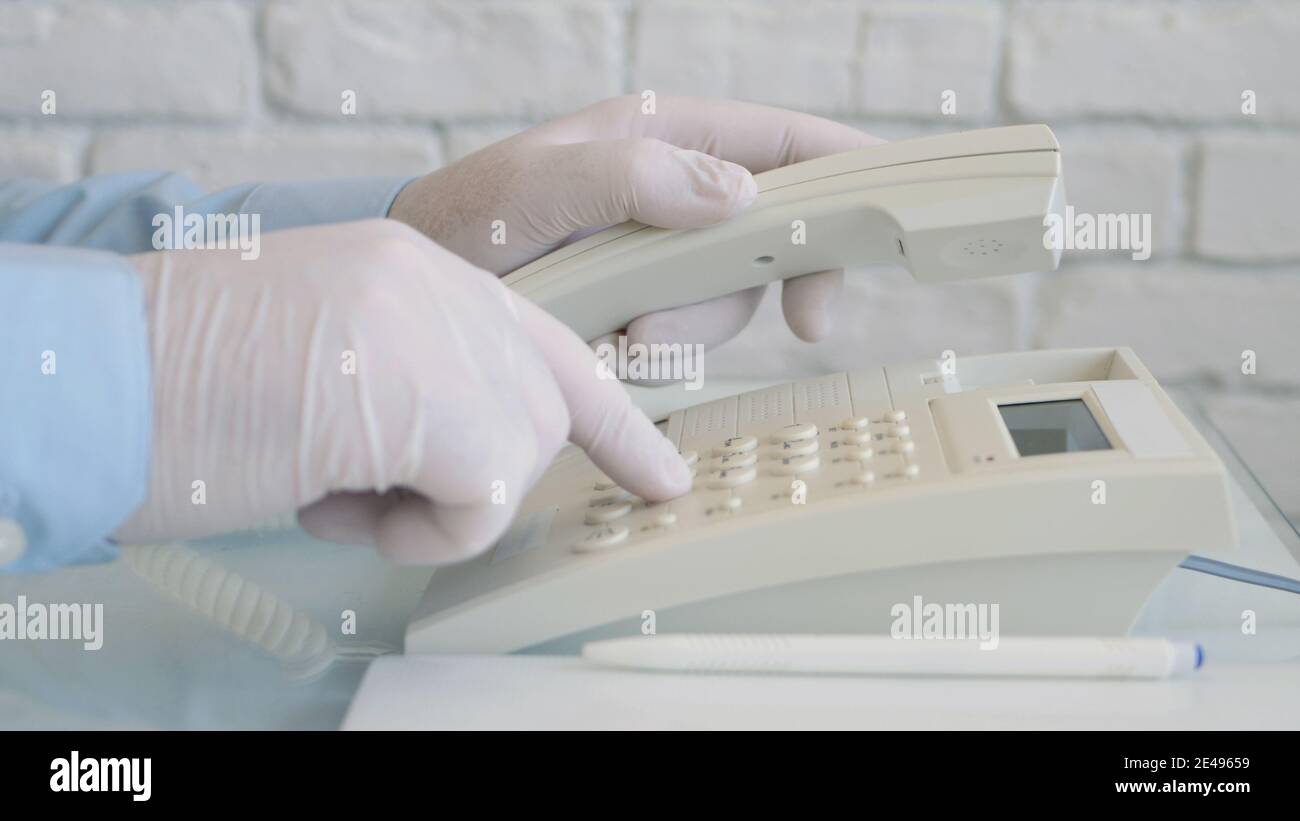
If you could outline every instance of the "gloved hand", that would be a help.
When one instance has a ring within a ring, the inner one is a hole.
[[[642,98],[631,96],[602,101],[576,113],[515,135],[409,184],[398,196],[388,216],[412,225],[454,253],[501,276],[558,247],[601,228],[631,219],[662,228],[696,228],[723,221],[747,207],[757,192],[751,174],[821,156],[879,143],[878,139],[838,123],[804,114],[735,101],[659,96],[653,113],[644,113]],[[705,302],[639,317],[626,328],[630,343],[687,342],[715,346],[743,330],[757,308],[765,288],[761,286]],[[817,341],[831,332],[833,308],[843,287],[843,270],[817,272],[783,282],[782,310],[794,334],[807,341]],[[505,244],[492,244],[496,219],[505,225]]]
[[[395,220],[377,220],[278,232],[262,237],[260,258],[243,262],[237,250],[188,250],[151,253],[130,257],[144,282],[152,351],[154,412],[151,484],[146,502],[114,536],[130,543],[202,535],[246,527],[296,509],[306,529],[332,541],[377,543],[382,554],[404,563],[439,563],[467,558],[487,547],[505,530],[524,496],[567,438],[584,448],[617,483],[652,502],[672,498],[690,488],[690,473],[674,449],[630,400],[618,381],[598,378],[595,354],[563,325],[483,272]]]

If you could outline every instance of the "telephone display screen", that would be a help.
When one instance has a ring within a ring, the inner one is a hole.
[[[1027,456],[1110,449],[1111,445],[1086,404],[1080,399],[1000,405],[999,411],[1020,455]]]

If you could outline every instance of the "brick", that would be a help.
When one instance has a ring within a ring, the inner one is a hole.
[[[844,295],[836,308],[836,326],[830,339],[813,345],[799,341],[785,326],[780,307],[779,286],[772,287],[754,320],[743,333],[706,356],[706,377],[739,377],[787,380],[795,376],[813,375],[864,366],[939,357],[946,348],[961,356],[1018,349],[1023,321],[1020,291],[1025,282],[1018,277],[937,284],[919,284],[901,269],[873,267],[848,271]]]
[[[966,120],[991,116],[996,106],[996,84],[1000,60],[999,45],[1000,13],[992,4],[891,4],[869,6],[866,14],[865,39],[858,84],[858,109],[867,113]],[[945,115],[940,108],[947,90],[955,93],[955,115]]]
[[[1300,385],[1300,344],[1297,339],[1295,318],[1300,312],[1300,270],[1254,274],[1176,264],[1128,263],[1074,269],[1044,278],[1039,295],[1039,324],[1033,339],[1037,347],[1131,346],[1161,380],[1174,381],[1214,379],[1230,387],[1244,390]],[[1256,353],[1256,374],[1242,374],[1242,353],[1248,349]]]
[[[651,0],[637,5],[633,27],[633,91],[650,89],[662,94],[726,97],[821,113],[845,112],[852,109],[855,47],[860,14],[855,5],[842,2],[798,2],[787,0],[761,4],[736,2],[702,3],[679,0]]]
[[[0,131],[0,179],[8,177],[27,177],[67,183],[77,177],[80,164],[80,149],[68,135],[59,133],[12,131]]]
[[[1289,2],[1096,4],[1053,2],[1015,4],[1007,35],[1009,101],[1021,115],[1036,117],[1119,115],[1179,121],[1300,121],[1300,95],[1295,93],[1295,78],[1300,75],[1300,16]],[[1258,112],[1251,119],[1242,114],[1242,91],[1248,89],[1256,93]]]
[[[231,119],[245,113],[254,90],[256,60],[250,14],[243,3],[199,0],[168,5],[122,2],[0,5],[0,113],[40,118],[43,91],[55,91],[58,118],[78,118],[124,115],[163,115],[203,120]]]
[[[1203,144],[1198,164],[1199,178],[1195,202],[1196,224],[1194,247],[1197,254],[1208,258],[1237,262],[1270,262],[1300,259],[1300,233],[1295,226],[1300,211],[1300,140],[1293,138],[1241,137],[1209,138]]]
[[[202,131],[169,129],[146,129],[115,133],[97,139],[92,148],[91,167],[94,173],[146,170],[184,171],[208,190],[248,181],[308,180],[357,176],[395,176],[423,174],[441,164],[440,152],[433,135],[348,133],[328,134],[286,132],[249,134],[214,134]]]
[[[1062,162],[1067,200],[1078,213],[1101,214],[1150,214],[1154,240],[1153,255],[1176,254],[1183,244],[1185,212],[1182,199],[1183,145],[1178,139],[1057,131],[1062,147]],[[1095,261],[1095,252],[1073,253],[1066,256],[1067,261]],[[1132,251],[1114,251],[1116,255],[1131,256]]]
[[[563,113],[620,92],[622,71],[619,50],[622,24],[612,5],[594,0],[560,0],[544,3],[513,0],[466,2],[395,0],[339,0],[327,3],[316,0],[284,0],[270,3],[265,10],[264,31],[270,58],[265,68],[267,87],[274,101],[294,111],[322,117],[338,117],[343,90],[357,92],[357,117],[436,119],[539,116]]]

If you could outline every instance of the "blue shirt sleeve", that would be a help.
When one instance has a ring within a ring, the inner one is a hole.
[[[16,523],[26,542],[25,553],[2,569],[7,572],[41,571],[64,565],[112,558],[116,551],[106,539],[142,501],[147,487],[151,409],[148,342],[140,279],[121,256],[97,251],[0,244],[0,420],[0,517]]]
[[[291,183],[249,183],[206,195],[182,174],[145,172],[94,177],[68,186],[26,179],[0,180],[0,241],[78,246],[130,254],[161,250],[153,245],[155,215],[172,215],[179,206],[186,215],[258,214],[261,232],[386,216],[399,191],[411,180],[407,178],[368,178]]]
[[[0,540],[21,532],[25,552],[0,568],[0,573],[44,571],[69,564],[109,560],[118,552],[109,537],[143,501],[148,487],[152,407],[148,335],[141,282],[123,255],[154,250],[154,217],[181,207],[186,214],[258,214],[261,231],[385,216],[407,179],[366,179],[295,183],[248,184],[206,195],[181,174],[137,173],[91,178],[66,186],[31,180],[0,180]]]

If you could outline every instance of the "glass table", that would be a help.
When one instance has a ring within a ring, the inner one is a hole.
[[[371,550],[323,543],[296,529],[269,529],[194,542],[167,550],[217,576],[227,593],[265,596],[265,601],[320,629],[336,650],[319,668],[278,659],[161,592],[126,562],[71,569],[41,577],[0,577],[0,601],[83,602],[104,604],[104,642],[98,651],[67,641],[0,641],[0,728],[338,728],[373,654],[400,651],[404,627],[433,571],[389,566]],[[1135,629],[1137,633],[1193,636],[1206,644],[1211,658],[1263,661],[1295,660],[1300,652],[1300,596],[1182,569],[1173,573],[1151,598]],[[1223,457],[1232,476],[1243,550],[1218,558],[1294,578],[1300,577],[1300,534],[1235,448],[1231,437],[1205,410],[1210,394],[1176,390],[1175,399]],[[1254,633],[1243,631],[1243,613],[1254,613]]]

